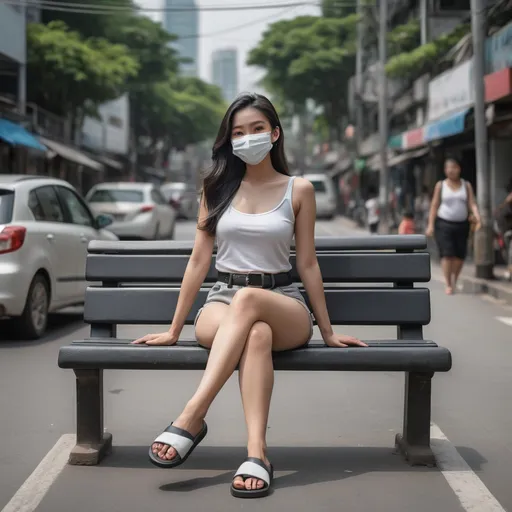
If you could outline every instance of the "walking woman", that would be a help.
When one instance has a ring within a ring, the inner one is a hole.
[[[445,160],[444,168],[446,179],[437,183],[434,190],[426,234],[431,237],[434,233],[439,252],[446,286],[446,293],[450,295],[454,293],[457,283],[467,252],[468,239],[470,230],[469,214],[472,213],[476,223],[475,230],[480,229],[480,217],[473,190],[470,183],[460,178],[461,170],[460,163],[454,157],[450,157]]]
[[[239,381],[248,434],[247,458],[235,473],[231,488],[231,494],[242,499],[268,495],[273,477],[273,468],[267,456],[266,433],[273,382],[272,351],[292,350],[307,344],[312,336],[313,318],[299,290],[291,281],[290,246],[295,235],[297,269],[310,299],[324,342],[331,347],[366,346],[355,338],[334,333],[328,316],[322,280],[314,246],[315,199],[313,186],[306,180],[289,176],[284,150],[284,136],[277,113],[267,98],[256,94],[246,94],[237,98],[229,108],[221,124],[212,152],[213,166],[204,179],[197,231],[193,250],[184,275],[181,291],[172,323],[167,332],[147,335],[133,342],[150,345],[172,345],[177,342],[187,316],[210,267],[215,238],[217,242],[216,266],[218,277],[195,321],[197,342],[210,350],[207,366],[198,388],[176,420],[154,441],[149,450],[150,460],[159,467],[172,468],[182,464],[207,433],[205,418],[211,403],[239,364]]]

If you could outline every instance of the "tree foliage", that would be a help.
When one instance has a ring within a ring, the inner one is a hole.
[[[339,3],[341,2],[338,0],[322,0],[321,5],[322,15],[327,18],[343,18],[352,14],[356,13],[356,2]]]
[[[217,129],[224,113],[225,106],[218,88],[193,77],[181,77],[174,75],[164,81],[148,85],[133,91],[133,108],[134,130],[139,146],[138,151],[146,160],[146,164],[154,164],[155,160],[160,152],[166,154],[172,148],[183,150],[189,145],[199,143],[213,135]]]
[[[55,21],[62,21],[74,31],[77,31],[85,37],[104,37],[110,27],[115,26],[123,26],[128,18],[133,16],[128,12],[120,10],[118,14],[105,14],[100,12],[102,7],[108,8],[115,7],[130,9],[134,7],[133,0],[53,0],[57,9],[59,4],[66,8],[73,7],[73,3],[78,7],[90,7],[98,11],[97,13],[69,12],[58,10],[48,10],[44,9],[41,11],[42,21],[45,24]]]
[[[386,73],[392,78],[403,78],[412,80],[431,70],[438,61],[465,35],[472,29],[469,24],[461,24],[449,33],[441,36],[435,40],[416,48],[411,51],[398,54],[391,58],[386,65]]]
[[[303,16],[290,20],[279,21],[270,26],[257,46],[249,54],[248,64],[261,67],[265,70],[263,85],[279,97],[286,98],[293,106],[296,113],[301,112],[307,100],[311,99],[318,105],[324,107],[324,115],[331,129],[340,137],[342,132],[343,117],[347,112],[348,80],[354,74],[355,60],[355,36],[358,17],[353,14],[342,18]]]
[[[83,39],[78,32],[70,31],[63,21],[53,21],[47,25],[39,24],[28,25],[27,36],[28,60],[28,85],[29,97],[47,109],[63,116],[73,113],[85,113],[94,114],[99,104],[118,98],[123,91],[126,81],[137,74],[138,64],[124,46],[113,44],[102,38]]]
[[[419,19],[412,19],[408,22],[397,26],[387,34],[388,46],[388,55],[391,56],[397,55],[401,53],[412,51],[420,45],[420,23]]]
[[[149,165],[154,162],[158,153],[172,148],[183,149],[214,134],[223,113],[224,102],[218,89],[196,78],[187,78],[179,76],[180,58],[172,45],[176,37],[165,30],[161,24],[132,12],[123,12],[118,15],[64,13],[59,11],[45,11],[44,20],[49,24],[30,27],[29,39],[31,86],[34,100],[55,112],[63,115],[86,106],[95,107],[102,102],[113,99],[125,92],[129,92],[131,117],[130,123],[138,148]],[[112,0],[76,0],[77,3],[112,6]],[[116,6],[133,7],[131,0],[116,0]],[[69,23],[71,30],[63,22]]]

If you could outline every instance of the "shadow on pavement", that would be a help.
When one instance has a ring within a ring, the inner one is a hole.
[[[371,472],[394,472],[413,473],[436,472],[438,468],[410,467],[393,449],[378,447],[274,447],[269,450],[269,457],[277,473],[289,472],[289,474],[275,477],[275,489],[338,481]],[[211,477],[200,477],[168,483],[160,486],[160,490],[176,492],[189,492],[231,482],[234,471],[246,458],[246,449],[241,447],[204,447],[198,449],[184,465],[173,470],[227,471]],[[113,453],[100,464],[102,468],[156,469],[148,460],[148,446],[120,446],[113,448]],[[459,449],[466,459],[470,459],[473,471],[478,471],[486,461],[480,454],[470,448],[463,447]]]
[[[23,340],[18,338],[14,328],[13,322],[9,320],[0,321],[0,349],[27,347],[33,347],[54,341],[62,337],[70,335],[84,326],[83,317],[83,312],[74,312],[70,313],[63,313],[53,314],[49,316],[48,325],[46,334],[37,340]]]

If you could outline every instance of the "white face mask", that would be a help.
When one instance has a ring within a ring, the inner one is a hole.
[[[264,159],[273,147],[271,140],[271,132],[265,132],[267,133],[251,134],[232,140],[233,154],[238,157],[246,163],[250,165],[257,165]]]

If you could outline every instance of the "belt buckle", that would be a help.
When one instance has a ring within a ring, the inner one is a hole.
[[[264,282],[265,274],[261,272],[249,272],[248,274],[247,272],[245,279],[246,287],[264,288]],[[260,276],[260,281],[261,281],[259,286],[251,283],[250,277],[254,275],[258,276]]]

